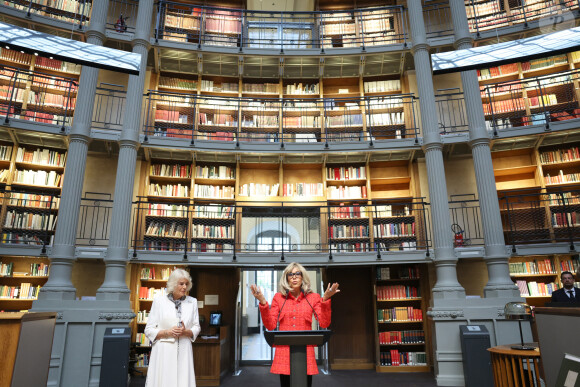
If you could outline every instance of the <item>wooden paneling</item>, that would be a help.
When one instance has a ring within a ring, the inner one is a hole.
[[[334,333],[330,340],[329,349],[329,356],[332,367],[345,369],[370,368],[374,367],[374,345],[372,276],[370,267],[342,267],[338,268],[331,268],[326,271],[325,288],[328,283],[338,282],[341,292],[332,298],[332,322],[330,327]]]

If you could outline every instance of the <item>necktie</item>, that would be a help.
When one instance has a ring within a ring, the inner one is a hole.
[[[571,301],[575,301],[574,291],[572,290],[568,290],[570,291],[566,291],[569,293],[569,297]]]

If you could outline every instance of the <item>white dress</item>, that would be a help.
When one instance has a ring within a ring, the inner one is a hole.
[[[145,334],[152,343],[152,348],[147,375],[146,387],[196,387],[194,369],[192,344],[198,335],[201,329],[199,324],[197,300],[188,296],[181,302],[181,319],[186,329],[190,329],[193,333],[193,338],[182,337],[172,342],[160,340],[155,341],[155,338],[167,320],[176,320],[177,316],[175,305],[167,296],[158,296],[153,301],[145,330]]]

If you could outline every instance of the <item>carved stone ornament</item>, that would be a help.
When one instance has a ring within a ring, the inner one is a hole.
[[[461,317],[462,319],[464,316],[464,311],[462,310],[443,310],[441,311],[428,311],[427,314],[429,316],[436,319],[439,318],[451,318],[453,319]]]
[[[99,313],[98,319],[104,319],[108,321],[115,320],[130,320],[137,316],[135,314],[131,312],[132,313]]]
[[[63,319],[63,312],[57,312],[56,319],[59,320]]]

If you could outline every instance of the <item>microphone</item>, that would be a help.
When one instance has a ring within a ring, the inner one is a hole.
[[[315,310],[311,304],[308,300],[306,296],[306,295],[302,289],[302,293],[304,297],[304,298],[307,302],[311,308],[313,312],[315,317],[319,324],[320,326],[320,321],[318,316]],[[324,328],[322,329],[326,329],[328,328]]]
[[[281,313],[281,312],[285,304],[288,299],[288,292],[282,306],[279,311],[277,318],[276,330],[278,331],[279,329],[280,320],[279,322],[280,317]]]

